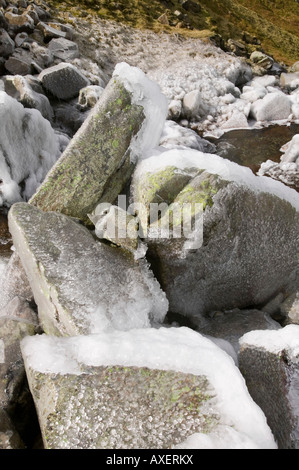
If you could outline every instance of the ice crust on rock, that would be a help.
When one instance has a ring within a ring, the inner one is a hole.
[[[188,128],[185,128],[179,125],[175,122],[170,120],[166,120],[160,141],[160,146],[161,146],[167,149],[175,148],[182,149],[186,149],[191,148],[206,153],[214,153],[216,150],[216,146],[212,143],[202,138],[194,131]]]
[[[291,356],[299,356],[299,325],[288,325],[283,328],[279,330],[258,330],[247,333],[239,340],[240,346],[244,345],[248,345],[260,348],[263,348],[272,353],[277,354],[284,350],[287,350]]]
[[[153,173],[167,167],[175,167],[182,170],[189,168],[197,168],[206,170],[210,173],[219,175],[222,179],[240,184],[251,189],[252,191],[269,193],[287,201],[299,212],[299,196],[297,192],[281,183],[264,176],[255,176],[249,167],[242,166],[214,154],[203,153],[199,151],[191,149],[171,149],[161,152],[157,152],[152,155],[148,153],[145,159],[141,160],[136,167],[134,178],[138,179],[138,174]]]
[[[144,73],[139,68],[131,66],[124,62],[116,65],[113,75],[113,77],[117,77],[124,86],[128,92],[132,93],[132,103],[138,106],[142,106],[145,114],[145,119],[141,128],[137,135],[132,141],[130,146],[131,154],[131,160],[134,161],[141,155],[158,145],[161,134],[167,114],[168,104],[166,97],[161,92],[159,85],[153,81],[148,79]]]
[[[39,318],[44,330],[49,334],[67,335],[90,334],[113,328],[124,330],[132,328],[147,328],[154,322],[162,322],[168,310],[168,302],[157,281],[151,273],[145,260],[134,261],[132,256],[96,241],[86,228],[62,214],[51,212],[43,212],[27,203],[17,203],[9,211],[9,225],[15,247],[28,277],[38,309]]]
[[[279,449],[299,449],[299,395],[298,391],[299,377],[298,361],[299,357],[299,325],[292,324],[276,331],[258,330],[247,333],[240,339],[240,353],[239,357],[240,369],[245,379],[249,391],[254,400],[263,410],[277,442]]]
[[[264,415],[249,395],[243,378],[231,357],[219,348],[210,340],[187,328],[134,329],[126,332],[116,331],[94,335],[65,338],[57,338],[45,335],[40,335],[22,340],[21,346],[26,368],[49,374],[82,374],[82,365],[95,367],[102,366],[147,367],[151,369],[168,370],[206,376],[209,381],[216,391],[216,401],[215,406],[221,417],[220,424],[234,428],[235,432],[242,435],[245,442],[254,448],[276,448],[275,442]],[[239,434],[237,445],[241,440]]]
[[[50,169],[60,156],[60,149],[59,140],[49,122],[43,118],[39,111],[35,109],[25,109],[21,103],[9,96],[4,91],[0,91],[0,118],[1,122],[0,137],[0,172],[2,181],[0,185],[0,206],[9,206],[14,203],[23,199],[28,200],[36,190],[43,180]]]

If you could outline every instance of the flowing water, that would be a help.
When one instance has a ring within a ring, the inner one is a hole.
[[[225,158],[244,166],[248,166],[255,174],[259,169],[261,164],[267,160],[271,160],[278,163],[282,154],[279,149],[285,144],[290,141],[295,134],[299,134],[299,124],[293,123],[289,126],[272,125],[268,127],[259,129],[240,129],[227,132],[219,138],[205,137],[205,139],[215,144],[217,148],[215,153]]]

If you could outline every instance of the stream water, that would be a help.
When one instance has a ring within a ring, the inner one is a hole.
[[[268,127],[259,129],[245,129],[233,130],[223,134],[220,138],[204,137],[207,140],[215,144],[217,149],[215,153],[225,158],[235,162],[241,165],[250,167],[255,174],[258,171],[261,164],[267,160],[271,160],[278,163],[282,154],[279,149],[285,144],[290,141],[295,134],[299,134],[299,124],[293,123],[289,126],[272,125]]]

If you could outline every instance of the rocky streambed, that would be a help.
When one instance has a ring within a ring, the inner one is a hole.
[[[298,351],[299,343],[298,268],[299,198],[297,189],[299,156],[298,133],[299,88],[297,66],[284,72],[266,60],[259,67],[206,41],[137,30],[86,14],[80,19],[64,12],[59,19],[45,2],[4,2],[1,9],[3,55],[0,100],[1,127],[0,134],[1,269],[0,318],[0,448],[135,449],[239,448],[298,449]],[[230,151],[234,137],[242,149]],[[259,135],[268,135],[269,143],[260,144]]]

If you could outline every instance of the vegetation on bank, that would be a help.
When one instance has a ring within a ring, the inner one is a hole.
[[[297,0],[163,0],[74,0],[66,0],[62,2],[55,0],[49,0],[49,4],[55,6],[58,12],[70,12],[76,16],[98,15],[102,19],[112,20],[127,24],[135,28],[174,32],[190,37],[208,37],[216,34],[221,35],[224,41],[229,39],[240,40],[244,39],[244,31],[260,40],[262,49],[279,61],[289,65],[299,59],[299,4]],[[164,14],[168,17],[163,19],[158,19]]]

